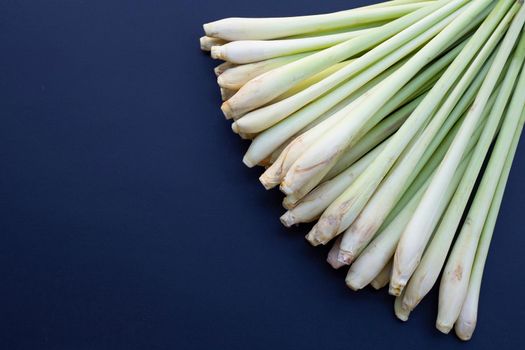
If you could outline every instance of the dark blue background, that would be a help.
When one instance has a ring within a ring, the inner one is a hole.
[[[471,343],[462,345],[453,335],[445,336],[434,330],[438,294],[429,295],[405,325],[393,317],[393,301],[384,290],[353,293],[344,286],[344,274],[332,271],[324,261],[326,250],[312,248],[302,239],[307,227],[287,231],[279,222],[281,196],[276,192],[265,192],[257,180],[261,169],[248,169],[240,162],[247,144],[233,136],[219,109],[219,96],[212,69],[217,64],[199,50],[198,43],[203,22],[234,15],[247,16],[295,15],[331,11],[360,5],[367,1],[234,0],[222,1],[185,0],[2,0],[0,4],[0,349],[245,349],[291,348],[314,349],[391,348],[507,348],[524,344],[525,305],[523,212],[525,184],[525,148],[518,152],[499,219],[483,285],[479,325]]]

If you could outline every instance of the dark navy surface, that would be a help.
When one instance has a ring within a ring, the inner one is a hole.
[[[393,316],[393,299],[384,291],[351,292],[344,286],[344,273],[332,271],[324,261],[327,249],[314,249],[302,238],[308,227],[286,230],[279,222],[281,195],[275,191],[267,193],[257,181],[261,169],[248,169],[240,162],[247,145],[232,134],[219,109],[220,98],[212,70],[216,63],[198,49],[202,23],[229,16],[281,16],[326,12],[362,5],[365,1],[236,0],[222,1],[184,0],[1,0],[0,13],[0,349],[380,349],[507,349],[525,344],[524,215],[525,148],[520,144],[494,237],[483,286],[478,326],[473,340],[466,344],[434,330],[438,294],[428,296],[405,325]]]

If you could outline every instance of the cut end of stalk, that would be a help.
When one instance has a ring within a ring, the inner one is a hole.
[[[441,322],[438,320],[436,323],[436,328],[441,332],[445,334],[448,334],[452,328],[452,324],[445,324]]]
[[[289,227],[291,227],[294,223],[295,225],[295,218],[293,214],[289,211],[288,211],[280,217],[280,220],[284,226]]]
[[[340,267],[345,266],[336,260],[338,259],[336,258],[337,254],[333,254],[331,250],[328,255],[326,260],[327,262],[332,268],[337,269],[342,268]]]
[[[410,310],[405,308],[401,303],[398,307],[395,307],[395,314],[398,319],[404,322],[408,321],[410,313]]]
[[[294,192],[287,183],[283,181],[280,186],[280,191],[284,193],[285,195],[289,196],[293,196]]]
[[[402,303],[403,307],[411,311],[414,310],[419,303],[421,299],[419,297],[416,301],[416,299],[411,297],[407,294],[406,293],[402,301]]]
[[[386,286],[387,283],[388,285],[388,281],[386,284],[374,279],[370,284],[374,289],[379,290]]]
[[[227,100],[221,105],[221,109],[226,119],[232,119],[233,117],[233,112]]]
[[[264,187],[264,188],[268,190],[273,188],[280,184],[280,180],[278,179],[267,176],[264,172],[259,178],[259,180]]]
[[[357,291],[365,287],[366,285],[359,275],[356,274],[351,271],[349,271],[345,280],[346,285],[351,289],[355,291]],[[343,265],[340,261],[339,263]]]
[[[313,246],[324,245],[325,243],[317,236],[319,236],[318,233],[317,225],[315,225],[311,230],[305,237],[308,242]]]
[[[205,36],[203,36],[199,39],[200,45],[201,50],[206,51],[208,51],[208,46],[206,44],[207,37]]]
[[[296,205],[297,202],[296,202],[290,198],[292,197],[286,196],[283,200],[282,205],[285,209],[289,210],[293,209]]]
[[[212,46],[211,49],[211,57],[214,59],[219,59],[224,60],[223,51],[222,46]]]
[[[213,29],[213,23],[211,22],[209,23],[203,24],[203,29],[207,37],[208,36],[213,36],[212,27]]]
[[[225,85],[224,81],[224,77],[222,77],[222,73],[220,73],[217,77],[217,84],[221,87],[226,87],[223,85]]]
[[[344,250],[340,250],[337,258],[339,262],[343,263],[341,264],[349,265],[354,261],[355,257],[353,253],[349,251]]]
[[[467,341],[471,339],[476,326],[476,320],[472,321],[467,321],[460,319],[456,322],[454,329],[455,327],[455,332],[457,336],[460,340]]]
[[[258,165],[255,163],[245,155],[242,160],[245,165],[250,168],[252,168],[256,165]],[[233,126],[232,124],[232,128],[233,130]]]
[[[389,294],[395,296],[400,296],[404,288],[405,284],[393,281],[392,279],[389,286]]]

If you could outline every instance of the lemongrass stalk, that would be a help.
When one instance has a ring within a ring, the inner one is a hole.
[[[409,42],[391,54],[366,69],[347,81],[338,86],[336,85],[349,76],[348,72],[355,71],[356,61],[361,59],[353,60],[350,64],[335,73],[298,93],[280,101],[247,113],[242,119],[240,127],[249,130],[259,130],[275,124],[306,105],[310,102],[328,93],[332,97],[328,100],[332,105],[347,97],[368,82],[387,70],[391,72],[400,67],[397,63],[427,40],[428,36],[427,32],[427,37]],[[324,103],[325,108],[330,106],[325,101]]]
[[[310,33],[337,28],[354,26],[381,21],[395,19],[403,16],[428,5],[428,1],[420,3],[412,3],[395,6],[367,8],[360,8],[326,14],[303,16],[272,18],[228,18],[204,24],[203,28],[207,36],[225,39],[229,41],[242,40],[263,40],[280,38],[305,33]]]
[[[430,182],[431,177],[437,167],[444,156],[459,126],[458,124],[454,128],[434,153],[432,158],[421,171],[396,206],[391,212],[379,230],[376,236],[373,240],[360,254],[356,254],[357,259],[351,266],[346,278],[346,282],[349,287],[355,290],[360,289],[369,284],[384,266],[393,256],[400,237],[406,225],[410,219]],[[448,195],[452,196],[453,192],[461,178],[465,169],[459,169],[454,180],[448,190]],[[471,144],[471,148],[473,148],[482,129],[481,126],[477,133],[472,139]]]
[[[358,139],[358,142],[347,150],[344,155],[338,161],[331,170],[334,170],[327,173],[323,179],[323,180],[327,180],[331,179],[346,169],[368,152],[380,143],[381,143],[395,132],[415,109],[424,97],[424,95],[416,98],[387,117],[380,122],[364,135]],[[298,191],[286,197],[294,198],[297,201],[304,197],[310,190],[307,192]]]
[[[417,97],[396,111],[376,125],[367,133],[352,147],[348,149],[329,172],[325,176],[323,180],[332,179],[378,144],[394,133],[403,123],[414,110],[424,97],[424,94]]]
[[[237,66],[237,65],[234,64],[229,62],[223,62],[214,68],[214,72],[217,77],[219,76],[228,70],[233,68]]]
[[[447,255],[451,243],[465,208],[479,172],[485,157],[484,147],[480,146],[476,146],[463,177],[447,207],[435,232],[423,256],[406,287],[406,291],[403,303],[411,310],[413,310],[434,285],[438,277]],[[482,119],[485,120],[492,117],[492,111],[497,112],[498,107],[494,106],[501,88],[500,86],[497,93],[492,94],[483,113]],[[476,134],[483,130],[479,125]],[[472,138],[477,140],[477,135]]]
[[[344,266],[344,264],[340,264],[337,259],[338,252],[339,250],[339,246],[340,240],[335,240],[335,241],[327,256],[327,257],[326,261],[335,269],[339,269],[340,267]]]
[[[406,309],[402,303],[403,295],[396,297],[394,303],[394,309],[396,317],[400,320],[406,322],[408,319],[410,314],[410,310]]]
[[[313,53],[302,53],[294,55],[280,57],[250,64],[238,65],[234,65],[228,62],[222,63],[225,64],[227,63],[233,66],[232,68],[222,71],[218,76],[217,82],[221,87],[233,89],[239,89],[250,80],[269,71],[312,54]]]
[[[379,274],[370,282],[371,286],[375,289],[378,290],[384,287],[389,284],[392,266],[392,261],[389,261],[383,268]]]
[[[213,46],[217,46],[226,44],[227,42],[228,41],[219,38],[215,38],[207,36],[204,36],[200,38],[200,46],[201,50],[205,51],[209,51],[211,50]]]
[[[368,243],[403,193],[452,127],[472,102],[482,83],[484,78],[488,71],[491,61],[486,61],[503,35],[514,13],[510,12],[500,24],[467,70],[453,89],[443,104],[434,115],[424,131],[396,163],[397,164],[383,181],[361,212],[352,224],[345,232],[341,246],[340,258],[344,261],[351,262],[364,246]]]
[[[395,255],[393,273],[391,283],[391,293],[398,293],[405,285],[419,263],[425,247],[441,214],[434,210],[435,206],[440,206],[444,199],[443,194],[460,162],[470,138],[480,120],[487,102],[495,87],[517,39],[525,19],[525,8],[521,7],[511,24],[506,35],[499,48],[489,71],[464,122],[432,181],[402,237]],[[483,141],[487,140],[487,149],[500,120],[489,119],[486,129],[487,138],[482,135]],[[492,130],[492,135],[488,133]]]
[[[222,100],[225,101],[232,97],[237,91],[235,90],[224,88],[221,87],[220,89],[221,97]]]
[[[373,28],[368,29],[356,30],[333,34],[324,35],[305,38],[273,40],[243,40],[230,42],[226,44],[219,44],[211,49],[211,58],[223,60],[238,64],[244,64],[262,61],[273,58],[324,49],[361,35],[367,35]]]
[[[518,144],[525,119],[525,108],[521,115],[520,121],[513,138],[511,146],[498,182],[486,220],[484,224],[476,254],[472,271],[470,277],[467,295],[463,303],[461,311],[455,325],[455,331],[457,336],[463,340],[469,340],[472,336],[476,326],[480,291],[484,268],[496,222],[499,210],[514,157]]]
[[[468,64],[497,24],[500,18],[493,12],[468,41],[466,45],[427,95],[423,101],[396,133],[390,144],[366,171],[330,206],[314,228],[306,238],[314,245],[325,243],[350,226],[394,163],[421,127],[428,119]],[[369,113],[375,108],[369,105],[380,104],[398,89],[398,84],[411,75],[415,70],[413,66],[436,49],[446,45],[447,39],[468,28],[478,20],[484,19],[475,16],[491,8],[491,4],[484,1],[477,1],[469,4],[467,9],[453,22],[420,51],[400,70],[385,80],[381,89],[376,90],[362,107],[357,115],[351,115],[356,122],[362,114],[367,119]],[[330,134],[343,142],[342,147],[348,142],[348,136],[340,133],[352,129],[359,129],[362,122],[356,125],[351,119],[345,128],[341,126],[345,120],[338,124]],[[323,161],[327,156],[322,156],[318,161]],[[325,152],[330,156],[334,152]],[[318,142],[315,146],[322,145]],[[314,152],[309,154],[310,158]]]
[[[522,70],[511,101],[508,107],[506,115],[487,167],[467,216],[449,257],[444,270],[440,286],[438,310],[438,316],[436,322],[436,326],[441,332],[448,333],[458,318],[467,293],[469,281],[473,263],[481,232],[495,192],[506,159],[509,153],[514,133],[519,127],[519,122],[525,102],[525,96],[523,92],[525,88],[525,70]],[[525,36],[523,35],[514,57],[520,56],[519,63],[523,64],[525,57]]]
[[[260,178],[261,183],[267,188],[273,187],[280,183],[282,179],[291,166],[307,148],[311,146],[315,141],[353,109],[355,105],[349,105],[344,112],[335,114],[328,120],[306,134],[302,135],[292,142],[283,152],[279,158]],[[413,98],[413,95],[437,75],[441,74],[441,70],[451,62],[459,53],[464,45],[460,44],[437,61],[432,64],[407,84],[381,108],[371,120],[369,127],[362,130],[365,133],[381,120],[408,100]],[[287,135],[288,130],[294,127],[295,123],[301,121],[294,119],[288,118],[267,131],[262,133],[252,144],[257,146],[253,153],[258,153],[265,154],[265,152],[257,152],[262,149],[282,134]],[[375,80],[369,84],[376,87]],[[367,87],[363,92],[370,89],[366,84],[364,88]],[[363,95],[360,91],[354,95]],[[381,75],[375,79],[383,77]]]
[[[431,27],[453,13],[465,0],[446,0],[429,6],[375,29],[368,36],[359,36],[269,72],[249,82],[240,89],[238,94],[228,102],[223,104],[221,108],[225,115],[240,116],[265,104],[284,92],[292,85],[337,63],[360,54],[367,50],[372,49],[358,58],[351,65],[323,83],[323,92],[328,88],[334,87],[380,59],[386,56],[406,43],[416,38]],[[301,99],[304,104],[309,99]]]
[[[318,218],[319,216],[341,192],[351,184],[369,165],[388,143],[386,141],[382,143],[340,174],[331,180],[324,182],[302,199],[299,203],[288,200],[289,202],[288,206],[298,203],[296,205],[281,216],[281,222],[288,227],[295,224],[301,223],[310,222]]]

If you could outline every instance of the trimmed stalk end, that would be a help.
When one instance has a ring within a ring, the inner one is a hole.
[[[257,164],[255,163],[245,155],[242,160],[245,165],[250,168],[252,168]]]
[[[442,322],[439,320],[437,320],[436,323],[436,328],[441,332],[445,334],[448,334],[452,328],[453,325],[451,324],[446,324]]]
[[[325,243],[321,241],[318,236],[318,232],[317,225],[315,225],[311,230],[305,237],[308,242],[313,246],[317,246]]]
[[[464,341],[466,341],[470,340],[474,332],[476,325],[476,320],[470,321],[463,320],[460,318],[456,323],[454,329],[455,327],[455,332],[458,338]]]
[[[282,205],[285,209],[289,210],[293,209],[296,205],[297,202],[292,199],[291,197],[287,196],[283,199]]]
[[[394,282],[396,281],[391,280],[389,287],[389,294],[397,297],[400,296],[402,291],[403,291],[404,285],[404,284]]]
[[[205,51],[209,51],[209,48],[206,41],[207,40],[207,36],[203,36],[199,39],[200,45],[201,50]]]
[[[340,250],[337,258],[339,262],[343,263],[341,264],[349,265],[354,261],[355,257],[353,253],[349,251],[344,250]]]
[[[398,319],[404,322],[408,321],[409,316],[410,314],[410,310],[404,307],[403,306],[402,304],[398,303],[396,303],[395,308],[395,314]]]
[[[374,289],[379,290],[384,287],[388,284],[388,281],[384,282],[382,282],[378,280],[374,279],[374,280],[370,282],[370,284]]]
[[[364,282],[358,275],[359,274],[354,273],[350,270],[345,280],[346,285],[351,289],[355,291],[357,291],[365,287],[366,284]],[[342,264],[341,262],[338,263]]]
[[[291,227],[294,223],[295,225],[295,218],[293,214],[289,211],[288,211],[280,217],[280,220],[283,225],[287,227]]]
[[[342,264],[337,260],[336,255],[337,254],[331,254],[329,253],[326,260],[327,262],[332,268],[337,269],[338,269],[344,266],[344,264]]]
[[[293,196],[293,192],[294,193],[292,189],[285,181],[283,181],[280,186],[280,190],[286,195],[289,196]]]
[[[222,46],[212,46],[211,49],[211,57],[214,59],[218,59],[225,60],[224,58]]]
[[[267,175],[266,176],[264,172],[259,178],[259,180],[264,187],[264,188],[268,190],[273,188],[277,186],[279,183],[279,179],[274,178]]]
[[[221,105],[221,109],[226,119],[232,119],[233,117],[233,112],[227,100]]]

